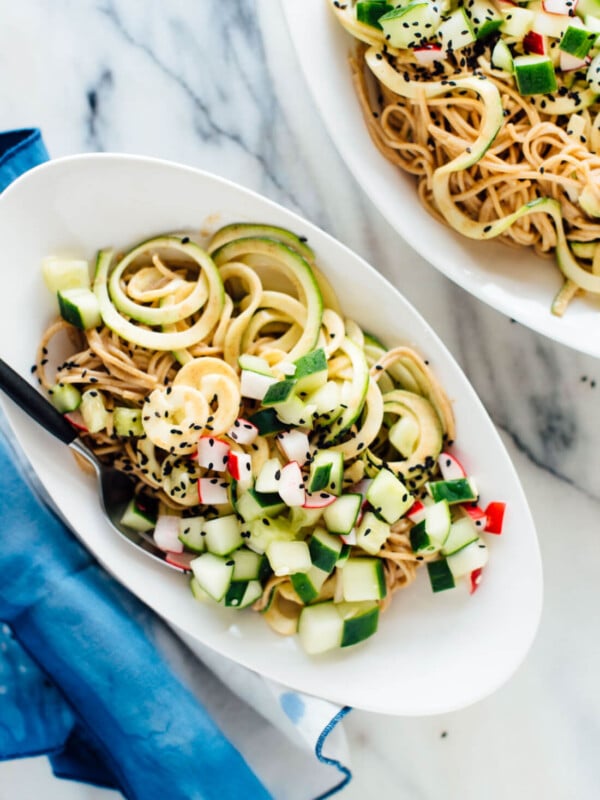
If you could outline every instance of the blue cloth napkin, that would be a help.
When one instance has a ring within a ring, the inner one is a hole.
[[[349,781],[344,733],[338,725],[348,709],[286,689],[212,653],[195,642],[187,642],[209,670],[156,617],[103,571],[38,495],[40,489],[30,470],[3,433],[0,411],[0,630],[0,760],[47,754],[55,775],[120,790],[128,798],[183,800],[248,797],[257,800],[271,796],[246,763],[246,757],[279,798],[329,797]],[[0,192],[22,173],[49,159],[39,130],[29,129],[0,134]],[[334,767],[341,775],[332,787],[328,767]],[[227,735],[212,721],[215,716]]]

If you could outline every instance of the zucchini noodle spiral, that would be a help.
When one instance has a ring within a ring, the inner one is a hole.
[[[84,331],[61,319],[50,324],[40,341],[36,367],[39,382],[47,392],[69,385],[100,398],[107,413],[105,426],[95,432],[83,429],[81,436],[101,460],[135,476],[139,496],[152,498],[160,507],[185,518],[201,505],[197,482],[215,473],[197,462],[195,452],[200,435],[225,438],[232,451],[249,455],[254,476],[269,459],[281,457],[281,446],[275,434],[262,434],[250,444],[240,444],[233,433],[236,420],[250,418],[260,407],[260,402],[243,394],[239,361],[243,355],[264,359],[278,380],[285,380],[292,361],[321,348],[326,356],[328,382],[342,399],[335,418],[315,410],[313,424],[307,426],[311,453],[321,450],[339,451],[343,457],[343,487],[346,491],[384,466],[401,478],[415,498],[422,496],[425,482],[438,473],[437,459],[443,447],[456,438],[452,408],[440,384],[419,354],[405,346],[388,349],[344,316],[334,291],[315,263],[315,256],[305,241],[282,229],[251,224],[234,224],[218,230],[207,243],[181,234],[156,237],[122,255],[100,251],[93,288],[101,303],[103,324]],[[392,526],[390,535],[380,552],[388,591],[380,606],[384,609],[394,591],[411,583],[424,556],[413,553],[408,533],[413,524],[405,517]],[[271,577],[256,607],[279,633],[294,633],[301,603],[288,578]],[[387,436],[390,428],[401,421],[411,432],[409,449],[399,453]],[[115,410],[125,407],[140,415],[141,427],[118,431]],[[201,509],[209,517],[235,512],[235,499],[230,493],[228,504]],[[335,572],[324,584],[320,598],[333,597],[337,592]],[[55,368],[50,368],[58,350],[64,351],[66,333],[68,356]],[[181,407],[178,422],[167,416],[177,402]],[[365,555],[359,548],[353,548],[353,555]]]

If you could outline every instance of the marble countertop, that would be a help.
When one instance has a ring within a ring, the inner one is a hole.
[[[350,743],[354,781],[339,795],[346,800],[369,798],[496,800],[591,798],[598,796],[600,724],[600,640],[596,618],[600,600],[600,481],[600,433],[595,430],[594,414],[600,397],[600,364],[532,333],[465,294],[410,250],[374,209],[339,158],[319,118],[298,68],[276,0],[176,0],[139,3],[132,0],[27,0],[18,4],[0,0],[0,129],[40,125],[52,157],[97,150],[149,154],[213,171],[262,193],[301,214],[355,250],[394,282],[445,340],[476,389],[500,432],[524,484],[538,529],[545,574],[545,606],[540,630],[529,656],[514,678],[493,696],[466,710],[426,719],[390,718],[354,711],[345,724]],[[43,759],[0,765],[0,800],[42,795],[50,800],[98,800],[112,793],[54,780]]]

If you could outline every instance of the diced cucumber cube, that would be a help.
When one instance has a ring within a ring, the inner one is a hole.
[[[99,302],[95,295],[90,289],[80,288],[74,288],[57,291],[57,295],[60,313],[64,320],[76,327],[82,330],[87,330],[98,327],[102,323]]]
[[[342,640],[344,622],[333,602],[329,601],[303,607],[298,624],[298,634],[301,645],[307,654],[314,655],[339,647]]]
[[[595,41],[597,34],[583,28],[569,25],[566,30],[559,44],[559,49],[576,57],[584,60]]]
[[[299,531],[303,528],[313,528],[318,523],[322,516],[324,509],[320,508],[305,508],[296,506],[291,508],[290,513],[289,522],[294,531]]]
[[[303,541],[290,541],[274,540],[269,543],[266,550],[266,554],[271,568],[276,576],[289,575],[298,572],[306,572],[311,568],[312,564],[308,544]]]
[[[189,563],[195,578],[199,585],[210,597],[218,602],[225,596],[230,584],[233,571],[234,563],[233,559],[218,556],[211,553],[203,553]]]
[[[197,553],[203,552],[206,548],[206,535],[204,529],[205,518],[200,516],[194,517],[181,517],[179,523],[179,532],[178,537],[187,549]]]
[[[351,646],[365,640],[371,636],[377,631],[379,618],[379,607],[377,603],[366,601],[364,602],[343,602],[337,604],[337,610],[344,622],[342,636],[341,647]]]
[[[260,493],[250,489],[243,493],[239,497],[236,502],[236,508],[237,512],[242,518],[247,524],[262,517],[274,517],[286,510],[286,506],[277,493]]]
[[[329,573],[335,566],[341,551],[343,543],[338,536],[334,536],[321,528],[317,528],[311,537],[309,543],[309,551],[312,564]]]
[[[323,518],[326,526],[330,533],[338,534],[346,534],[350,532],[355,525],[362,503],[362,494],[350,493],[339,496],[334,503],[327,507],[323,513]]]
[[[242,546],[231,554],[234,561],[234,566],[232,578],[233,581],[241,581],[262,580],[265,578],[269,568],[266,557]]]
[[[600,93],[600,54],[594,57],[590,63],[586,76],[589,85],[592,90]],[[581,201],[581,195],[580,197],[580,203]]]
[[[343,568],[347,561],[350,556],[351,550],[351,546],[347,544],[344,544],[341,551],[336,564],[336,568]]]
[[[47,287],[53,294],[70,289],[90,289],[91,284],[90,277],[90,271],[88,262],[81,259],[68,259],[51,256],[42,259],[42,272],[44,281]]]
[[[115,432],[118,436],[125,437],[135,437],[144,435],[144,430],[142,420],[142,413],[140,409],[136,409],[118,406],[113,411],[113,421]]]
[[[293,395],[287,400],[275,406],[279,419],[287,425],[301,427],[312,428],[314,422],[315,406],[305,402],[297,396]]]
[[[491,62],[492,60],[492,66],[509,73],[513,73],[513,58],[510,50],[507,44],[500,38],[492,50]]]
[[[136,498],[132,498],[128,504],[121,518],[120,523],[125,526],[137,531],[146,532],[152,530],[156,524],[156,518],[142,510],[137,504]]]
[[[287,429],[287,425],[279,419],[274,408],[267,408],[259,411],[251,415],[247,420],[257,426],[260,435],[263,436],[281,431]]]
[[[341,388],[339,383],[335,381],[327,381],[324,385],[308,395],[306,399],[307,403],[315,406],[316,413],[320,416],[327,416],[329,419],[334,412],[341,413]]]
[[[480,538],[473,542],[452,555],[447,557],[447,564],[455,580],[485,566],[488,560],[488,547]]]
[[[356,3],[355,9],[357,21],[361,22],[375,28],[382,29],[379,18],[393,9],[393,6],[385,2],[370,1],[372,2],[360,1]]]
[[[225,556],[235,550],[243,544],[243,539],[241,536],[240,524],[235,514],[232,514],[205,521],[204,526],[206,545],[208,551],[217,555]]]
[[[395,523],[414,503],[414,499],[401,480],[394,475],[390,470],[381,469],[377,474],[367,490],[366,498],[378,514],[391,524]]]
[[[472,23],[463,7],[459,7],[440,23],[437,29],[437,35],[446,51],[455,51],[471,44],[475,41],[475,35]]]
[[[261,554],[265,553],[270,543],[274,541],[293,541],[295,537],[294,531],[291,530],[286,520],[279,518],[271,519],[267,517],[251,521],[247,525],[247,530],[242,533],[249,533],[251,536],[242,536],[245,540],[247,546],[255,552]]]
[[[261,403],[265,406],[275,406],[284,403],[289,400],[293,393],[296,385],[294,380],[287,379],[270,385]]]
[[[533,55],[516,56],[513,61],[514,67],[514,72],[519,92],[523,96],[552,93],[558,88],[552,60],[547,56]]]
[[[464,547],[478,539],[477,529],[472,520],[468,517],[464,517],[457,520],[451,524],[449,533],[444,543],[441,551],[443,555],[449,556],[460,550]]]
[[[75,410],[79,408],[82,397],[81,393],[74,385],[65,383],[54,384],[49,391],[51,401],[55,408],[61,413],[67,413]]]
[[[350,602],[383,599],[386,595],[386,585],[382,559],[375,558],[356,558],[352,557],[347,560],[341,573],[342,581],[342,594],[344,600]]]
[[[493,5],[489,4],[483,0],[472,0],[470,7],[472,24],[476,40],[484,39],[492,33],[499,29],[503,21],[502,17],[496,10]]]
[[[307,572],[301,573],[292,573],[291,580],[294,589],[304,604],[308,604],[317,599],[324,583],[330,573],[316,566],[312,566]]]
[[[533,26],[535,18],[535,13],[527,8],[522,8],[518,6],[511,6],[510,10],[503,14],[504,19],[500,28],[505,35],[523,39]]]
[[[246,608],[257,600],[263,594],[263,588],[260,582],[256,580],[248,581],[232,581],[228,590],[223,600],[225,606],[240,609]]]
[[[453,576],[448,566],[446,559],[427,563],[427,568],[433,593],[454,588],[455,584]]]
[[[257,476],[254,489],[258,492],[267,494],[278,492],[282,466],[278,458],[272,458],[265,461]]]
[[[213,599],[201,586],[194,575],[190,580],[190,588],[193,595],[196,600],[203,602],[212,601]]]
[[[310,393],[315,391],[326,384],[328,375],[327,357],[324,350],[320,348],[295,360],[296,370],[294,374],[296,381],[296,391],[299,393]]]
[[[397,7],[379,18],[379,22],[383,30],[385,38],[391,46],[398,48],[410,48],[417,47],[436,32],[440,23],[441,13],[438,7],[432,3],[415,0],[405,6]]]
[[[392,445],[404,458],[408,458],[414,451],[420,435],[420,427],[413,417],[407,415],[399,418],[390,428],[388,434],[389,441]]]
[[[87,431],[91,433],[96,433],[105,429],[107,425],[109,417],[101,395],[95,388],[84,392],[81,398],[81,403],[79,408]]]
[[[365,551],[372,555],[376,555],[390,535],[390,525],[386,522],[377,517],[375,513],[369,511],[364,513],[360,523],[356,530],[356,545]]]
[[[321,450],[316,453],[310,466],[310,470],[308,482],[308,491],[312,493],[324,491],[337,495],[341,493],[343,482],[343,456],[341,452],[330,450]]]
[[[450,504],[469,502],[477,500],[478,496],[477,490],[472,480],[468,478],[453,479],[455,480],[429,482],[425,485],[428,491],[435,502],[445,500]]]
[[[449,506],[447,500],[441,500],[434,504],[425,507],[425,518],[411,529],[409,536],[414,552],[433,553],[440,549],[448,537],[451,527],[451,518]]]

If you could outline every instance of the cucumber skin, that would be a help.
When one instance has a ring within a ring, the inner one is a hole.
[[[433,593],[455,588],[455,582],[447,563],[446,559],[427,563],[428,572]]]
[[[375,607],[370,611],[358,617],[345,620],[343,628],[341,647],[348,647],[363,641],[376,633],[378,628],[379,614],[379,607]]]

